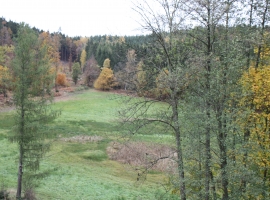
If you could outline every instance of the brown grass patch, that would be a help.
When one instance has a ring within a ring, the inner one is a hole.
[[[80,136],[76,136],[68,138],[62,138],[59,140],[63,141],[68,142],[78,142],[82,143],[91,142],[97,142],[102,140],[103,138],[99,136],[92,136],[78,135]]]
[[[162,145],[154,144],[148,144],[141,142],[131,142],[124,144],[114,142],[109,145],[107,149],[107,153],[110,159],[115,160],[122,163],[127,164],[134,166],[142,167],[148,170],[155,170],[163,172],[174,172],[176,169],[177,163],[175,162],[177,155],[175,152],[175,149]]]

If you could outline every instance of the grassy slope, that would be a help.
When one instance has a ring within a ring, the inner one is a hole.
[[[39,186],[35,189],[39,199],[120,199],[121,196],[125,199],[155,199],[154,195],[156,190],[160,187],[158,183],[163,181],[165,177],[161,174],[155,173],[148,175],[147,180],[141,185],[136,185],[136,173],[127,167],[116,162],[108,159],[106,153],[106,147],[112,140],[122,135],[121,131],[116,126],[116,111],[119,106],[119,102],[110,97],[108,93],[91,90],[75,95],[75,99],[56,103],[54,107],[62,110],[61,116],[50,126],[56,138],[67,138],[79,135],[98,135],[103,137],[102,141],[89,143],[67,142],[60,140],[55,140],[49,153],[42,164],[41,171],[45,171],[50,170],[49,175],[39,181]],[[12,111],[5,113],[0,113],[0,145],[1,149],[0,154],[0,182],[4,182],[6,187],[16,189],[16,175],[17,171],[16,167],[17,149],[16,144],[9,143],[6,138],[8,131],[12,126]],[[146,140],[159,140],[158,135],[147,135]],[[141,140],[145,137],[137,136],[137,140]],[[160,140],[165,141],[162,137]]]

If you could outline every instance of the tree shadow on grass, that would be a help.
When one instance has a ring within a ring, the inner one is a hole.
[[[102,161],[108,159],[107,152],[106,154],[106,149],[110,141],[111,140],[106,139],[102,139],[104,140],[93,142],[83,143],[79,143],[75,142],[67,143],[64,147],[63,152],[65,152],[74,156],[78,156],[88,160],[97,161]]]
[[[103,135],[109,132],[119,131],[118,130],[118,128],[116,124],[109,123],[103,122],[99,122],[92,120],[81,120],[77,121],[73,120],[74,121],[57,122],[51,125],[51,132],[53,136],[58,137],[70,137],[80,135],[85,135],[89,136],[96,135]]]

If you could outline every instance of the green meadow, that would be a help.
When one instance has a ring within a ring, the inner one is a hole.
[[[162,197],[165,192],[163,187],[167,180],[165,174],[155,171],[148,174],[145,181],[137,181],[137,172],[130,165],[120,163],[109,158],[107,151],[108,146],[115,142],[123,142],[123,136],[126,128],[119,126],[117,112],[121,107],[121,102],[114,94],[92,90],[85,90],[87,91],[76,92],[70,95],[68,99],[54,103],[52,108],[61,110],[61,114],[54,122],[49,125],[51,136],[50,140],[52,143],[50,152],[43,159],[39,172],[41,174],[35,183],[35,193],[38,199],[74,199],[72,200],[81,199],[106,199],[117,200],[132,199],[136,200],[143,199],[168,199]],[[13,117],[14,111],[0,112],[0,188],[6,188],[10,193],[11,197],[15,195],[16,190],[18,150],[16,144],[8,141],[7,137],[13,125]],[[138,141],[148,143],[173,144],[173,137],[169,134],[163,134],[156,132],[149,134],[146,130],[131,138],[131,141]]]

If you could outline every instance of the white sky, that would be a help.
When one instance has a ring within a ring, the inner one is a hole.
[[[0,6],[0,17],[4,17],[7,21],[11,20],[17,22],[24,22],[28,24],[32,27],[36,27],[45,31],[56,32],[61,26],[61,32],[69,36],[79,36],[108,35],[136,35],[141,34],[140,26],[136,21],[136,14],[132,9],[132,5],[131,0],[7,0],[2,0]]]

